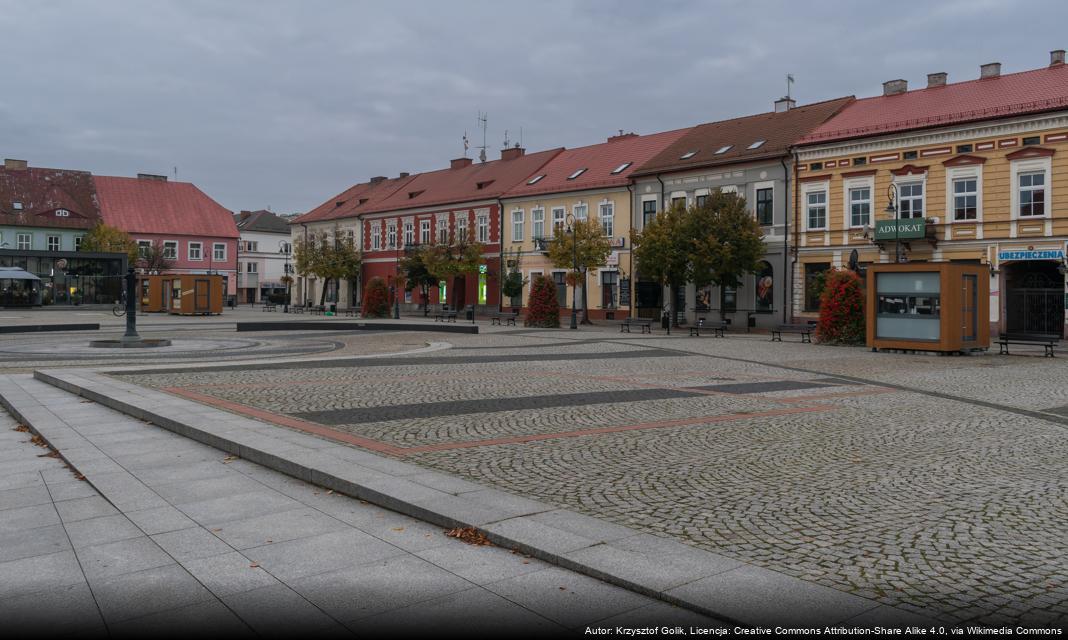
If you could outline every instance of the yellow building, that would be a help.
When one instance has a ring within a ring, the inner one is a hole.
[[[820,274],[830,267],[847,267],[855,249],[859,265],[890,262],[949,261],[988,265],[990,276],[990,322],[992,331],[1064,335],[1065,314],[1065,243],[1068,237],[1068,77],[1063,51],[1054,51],[1049,67],[1001,76],[999,64],[982,65],[979,79],[947,85],[945,73],[929,74],[927,88],[908,92],[905,80],[886,82],[882,96],[858,100],[801,140],[795,151],[793,316],[809,320],[817,315]],[[922,302],[931,306],[922,313],[938,313],[937,297]]]
[[[525,308],[529,297],[531,280],[538,274],[556,281],[561,314],[569,314],[574,296],[579,310],[583,310],[583,290],[573,291],[566,278],[571,265],[553,265],[546,254],[547,242],[574,219],[592,219],[598,221],[612,248],[606,264],[588,269],[585,282],[586,302],[585,315],[592,319],[619,319],[628,317],[631,312],[633,267],[630,250],[631,208],[630,173],[683,135],[687,129],[642,136],[631,133],[612,136],[604,143],[563,151],[533,175],[502,196],[502,247],[506,260],[505,271],[518,267],[525,282],[522,297],[501,301],[505,307]]]

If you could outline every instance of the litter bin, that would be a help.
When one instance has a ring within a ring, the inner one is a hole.
[[[465,319],[474,322],[474,309],[473,305],[467,305],[464,310],[465,314]]]
[[[329,306],[329,310],[332,314],[336,314],[336,307],[337,307],[336,303],[331,303]]]

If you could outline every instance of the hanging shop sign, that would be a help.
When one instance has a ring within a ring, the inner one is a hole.
[[[922,218],[915,219],[889,220],[881,220],[876,222],[875,237],[876,241],[921,239],[925,237],[926,229],[926,220]]]

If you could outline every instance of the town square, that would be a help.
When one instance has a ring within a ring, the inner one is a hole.
[[[23,637],[232,636],[919,635],[1062,635],[1068,620],[1068,162],[1068,74],[1057,3],[1038,1],[1050,18],[1019,33],[1020,3],[932,2],[912,17],[875,3],[766,3],[766,33],[739,4],[684,0],[659,7],[634,2],[457,3],[104,3],[35,5],[0,2],[0,52],[11,61],[12,85],[32,88],[22,104],[0,98],[0,620],[0,628]],[[80,90],[79,101],[41,101],[42,80]],[[505,48],[478,34],[524,27],[545,37],[507,36]]]

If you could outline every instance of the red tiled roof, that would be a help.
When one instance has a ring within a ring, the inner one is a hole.
[[[859,137],[1021,115],[1064,108],[1068,107],[1068,65],[1061,64],[1045,68],[921,89],[890,96],[878,96],[857,100],[800,140],[800,144],[814,144]]]
[[[526,179],[505,193],[503,197],[516,197],[536,194],[573,191],[627,185],[632,172],[692,129],[685,128],[672,131],[640,136],[632,134],[611,137],[608,142],[563,151]],[[611,173],[626,163],[632,163],[617,174]],[[571,180],[567,179],[582,168],[584,173]],[[544,176],[532,185],[528,182],[538,176]]]
[[[821,124],[853,100],[851,96],[795,107],[787,111],[766,113],[699,125],[633,172],[634,176],[759,160],[783,156],[798,139]],[[753,150],[748,147],[761,140],[765,142]],[[730,147],[722,153],[715,153],[725,147]],[[692,152],[693,156],[682,158]]]
[[[561,147],[550,150],[534,153],[508,160],[496,160],[483,163],[475,162],[465,167],[453,168],[418,174],[371,210],[380,212],[467,202],[497,198],[522,181],[526,180],[562,151]]]
[[[89,172],[83,171],[31,167],[24,169],[7,169],[0,166],[0,224],[26,226],[87,229],[100,220],[101,214],[93,178]],[[57,209],[65,209],[72,214],[64,217],[49,215]],[[22,210],[15,209],[16,201],[22,204]]]
[[[356,216],[375,207],[383,200],[413,179],[410,175],[400,178],[385,179],[375,182],[368,182],[355,185],[304,214],[292,220],[289,224],[297,224],[326,221]]]
[[[104,222],[130,233],[145,233],[225,237],[240,237],[231,213],[191,183],[174,182],[158,179],[95,176],[94,179]]]

